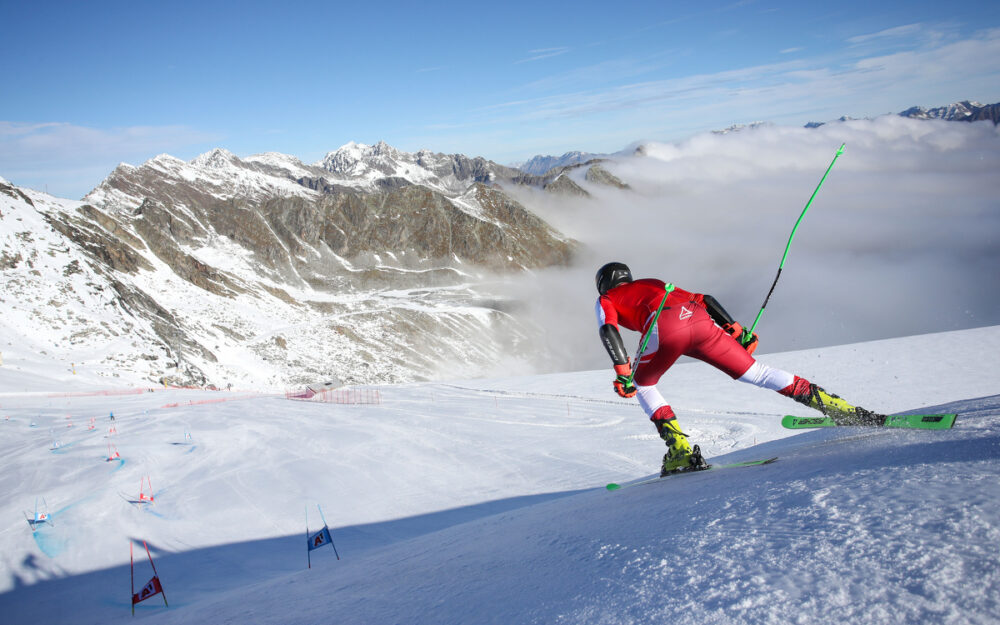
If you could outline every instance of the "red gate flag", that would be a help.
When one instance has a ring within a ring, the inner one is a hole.
[[[164,590],[160,581],[147,544],[143,541],[154,575],[146,585],[137,593],[134,592],[134,569],[133,546],[131,538],[129,541],[130,549],[130,582],[132,593],[131,609],[134,617],[136,604],[158,594],[162,595],[165,605],[168,606]]]
[[[132,600],[133,605],[138,603],[158,594],[164,592],[158,576],[154,576],[139,592],[133,595]]]

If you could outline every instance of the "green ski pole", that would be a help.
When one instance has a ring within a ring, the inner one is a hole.
[[[741,337],[741,343],[743,343],[743,337],[750,339],[774,290],[788,255],[791,243],[801,222],[831,170],[838,157],[844,153],[846,144],[842,144],[836,153],[834,157],[802,211],[792,230],[785,248],[776,276],[752,325]]]
[[[635,365],[632,369],[631,373],[625,385],[626,387],[631,386],[639,364],[639,358],[645,349],[660,314],[670,293],[676,288],[672,283],[665,284],[665,293],[653,318],[651,323],[640,344],[633,361]]]

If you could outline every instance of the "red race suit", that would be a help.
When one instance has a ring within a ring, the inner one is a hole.
[[[703,294],[696,294],[676,287],[668,296],[638,363],[633,363],[636,372],[634,381],[637,386],[653,386],[681,355],[686,355],[701,360],[721,370],[734,379],[741,378],[755,363],[753,357],[734,339],[718,326],[706,310]],[[666,291],[664,282],[657,279],[641,279],[618,285],[599,297],[596,307],[598,326],[609,324],[616,328],[621,327],[644,334],[648,329]]]

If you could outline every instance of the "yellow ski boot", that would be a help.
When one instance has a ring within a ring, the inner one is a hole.
[[[660,436],[668,444],[668,450],[663,459],[661,469],[661,477],[678,471],[704,469],[708,466],[701,454],[699,446],[692,447],[688,441],[687,436],[679,428],[676,418],[666,420],[654,421]]]
[[[886,416],[852,405],[837,395],[828,392],[824,389],[803,379],[796,377],[796,382],[793,386],[794,390],[787,394],[794,400],[817,410],[831,418],[839,425],[861,425],[874,426],[883,425]]]

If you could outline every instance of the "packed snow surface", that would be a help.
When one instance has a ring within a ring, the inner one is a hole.
[[[772,465],[692,474],[612,492],[604,484],[635,481],[653,474],[665,449],[635,403],[613,395],[609,370],[532,377],[344,389],[323,402],[248,392],[111,388],[104,378],[15,357],[0,365],[0,454],[5,481],[0,507],[0,609],[4,623],[437,623],[997,623],[1000,604],[1000,326],[986,328],[762,356],[764,362],[798,373],[859,404],[887,412],[957,411],[960,417],[951,431],[919,431],[840,428],[799,433],[780,428],[780,415],[807,410],[775,393],[740,384],[701,363],[680,363],[661,380],[660,388],[678,413],[683,428],[712,461],[721,463],[778,456]],[[169,607],[158,594],[131,609],[129,545],[134,545],[136,591],[153,576],[143,541],[151,550]],[[325,517],[335,545],[312,551],[308,569],[305,533],[322,529]],[[33,533],[26,520],[37,507],[51,517]]]

